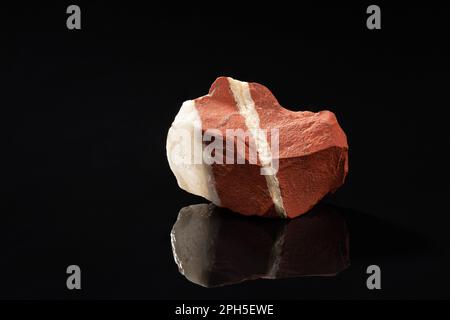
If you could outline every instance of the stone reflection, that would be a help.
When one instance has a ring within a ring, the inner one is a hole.
[[[324,205],[317,206],[307,214],[293,220],[283,220],[242,216],[225,209],[217,207],[212,204],[199,204],[182,208],[171,232],[171,239],[174,258],[181,273],[192,282],[207,287],[221,286],[259,278],[271,279],[304,276],[333,276],[349,266],[348,233],[344,218],[332,208]]]

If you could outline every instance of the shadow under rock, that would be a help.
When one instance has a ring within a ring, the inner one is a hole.
[[[397,225],[372,215],[360,212],[356,210],[333,206],[328,207],[332,207],[342,215],[345,219],[349,230],[350,236],[351,259],[358,259],[399,256],[412,256],[426,253],[430,251],[431,245],[427,238],[402,226]]]

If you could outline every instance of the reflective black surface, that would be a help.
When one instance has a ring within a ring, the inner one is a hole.
[[[223,208],[219,208],[211,204],[198,204],[182,208],[171,233],[173,254],[180,272],[193,282],[206,287],[225,285],[260,278],[271,279],[313,275],[330,276],[336,274],[349,266],[349,238],[344,218],[330,206],[319,205],[307,214],[292,220],[285,220],[242,216]]]
[[[367,30],[365,23],[367,5],[360,4],[321,5],[302,2],[289,5],[252,6],[248,14],[236,13],[236,6],[203,6],[204,14],[197,9],[179,10],[172,4],[166,11],[149,3],[91,1],[82,4],[82,31],[70,32],[66,27],[66,2],[36,2],[26,4],[18,2],[2,9],[0,80],[2,91],[0,126],[3,134],[0,215],[0,298],[7,299],[338,299],[450,299],[450,235],[449,231],[450,168],[447,154],[450,149],[448,91],[448,12],[445,7],[408,4],[395,8],[393,2],[382,5],[382,30]],[[281,104],[294,111],[327,109],[335,113],[348,138],[350,148],[349,173],[344,186],[324,200],[344,216],[349,230],[351,266],[334,277],[311,277],[250,281],[208,290],[185,279],[178,271],[172,254],[169,234],[181,208],[204,200],[180,189],[167,163],[165,144],[168,129],[183,101],[204,95],[215,78],[221,75],[260,83],[270,88]],[[82,268],[82,290],[75,292],[66,289],[66,267],[73,263]],[[367,267],[374,264],[381,268],[382,290],[373,291],[366,288]]]

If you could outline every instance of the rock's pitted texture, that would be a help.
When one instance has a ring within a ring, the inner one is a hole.
[[[295,217],[306,212],[328,193],[334,191],[343,184],[348,170],[348,148],[346,136],[333,113],[329,111],[313,112],[293,112],[283,108],[269,90],[260,84],[243,82],[221,76],[212,85],[208,95],[184,102],[169,131],[167,141],[167,154],[170,166],[176,177],[180,187],[189,192],[205,197],[217,205],[245,215],[253,215],[281,217]],[[250,135],[255,144],[257,152],[257,163],[251,162],[248,150],[244,153],[245,164],[212,163],[180,163],[175,160],[194,157],[195,150],[204,149],[208,144],[196,132],[206,133],[210,129],[215,129],[227,140],[227,129],[240,129],[246,131],[279,129],[279,151],[276,155],[272,151],[273,144],[271,135],[262,138],[256,134]],[[261,175],[261,168],[269,167],[275,159],[279,165],[277,173],[269,175]],[[180,135],[185,136],[188,131],[195,137],[192,141],[180,139]]]
[[[182,208],[172,229],[171,240],[174,258],[181,273],[192,282],[207,287],[221,286],[259,278],[272,279],[303,276],[332,276],[349,267],[349,237],[346,223],[343,217],[331,207],[319,204],[307,215],[291,220],[277,220],[243,217],[223,208],[219,208],[212,204],[200,204]]]

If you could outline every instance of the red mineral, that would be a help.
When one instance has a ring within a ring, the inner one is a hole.
[[[329,111],[311,112],[294,112],[283,108],[269,90],[260,84],[243,82],[228,77],[219,77],[212,85],[206,96],[184,102],[171,127],[167,139],[167,155],[170,166],[181,188],[191,193],[205,197],[214,203],[245,215],[253,215],[292,218],[307,212],[322,198],[342,185],[348,171],[348,148],[346,136],[333,113]]]

